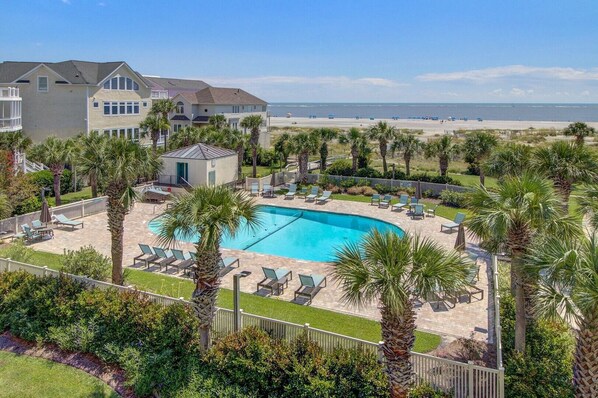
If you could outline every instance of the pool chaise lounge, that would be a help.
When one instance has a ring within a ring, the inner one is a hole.
[[[158,257],[153,251],[149,245],[143,244],[139,244],[142,253],[133,258],[133,265],[134,265],[139,261],[143,262],[148,268],[148,261],[152,261],[158,258]]]
[[[321,202],[324,203],[332,198],[331,197],[332,192],[330,191],[324,191],[322,195],[321,196],[316,198],[315,201],[317,203]]]
[[[371,198],[371,200],[370,205],[377,204],[379,205],[380,201],[380,194],[373,194]]]
[[[379,202],[379,208],[388,208],[391,203],[392,197],[392,195],[384,195],[384,196]]]
[[[414,209],[411,214],[411,219],[418,218],[424,219],[425,214],[424,211],[424,206],[421,204],[416,204],[414,207]]]
[[[299,289],[294,292],[294,296],[295,302],[298,297],[303,297],[308,299],[307,305],[311,305],[313,299],[320,289],[327,286],[326,276],[319,275],[315,274],[307,275],[299,274],[301,285]]]
[[[264,184],[264,186],[262,192],[262,197],[274,197],[274,192],[273,187],[269,184]]]
[[[391,205],[391,211],[395,210],[396,209],[400,210],[407,206],[408,206],[409,196],[407,195],[402,194],[399,199],[399,202]]]
[[[289,186],[289,190],[285,195],[285,199],[288,198],[294,198],[297,192],[296,193],[297,188],[297,184],[290,184]]]
[[[167,271],[169,265],[176,261],[176,258],[167,254],[165,250],[159,247],[153,247],[153,250],[157,256],[157,258],[146,262],[147,267],[151,264],[159,265],[160,271],[164,265]]]
[[[84,228],[84,222],[82,221],[75,221],[70,219],[64,215],[60,214],[56,214],[52,216],[54,224],[60,225],[69,226],[73,229],[77,226],[82,226],[80,227]]]
[[[319,188],[317,186],[313,186],[311,189],[311,193],[305,197],[305,201],[311,200],[315,200],[318,196],[319,192]]]
[[[284,293],[284,288],[288,286],[288,281],[292,279],[292,271],[287,270],[282,268],[277,269],[262,267],[264,275],[264,279],[257,283],[257,288],[258,292],[262,287],[263,289],[270,290],[271,294],[279,295]]]
[[[163,203],[165,201],[171,196],[171,192],[165,191],[160,187],[151,186],[153,187],[146,188],[143,192],[144,199],[147,201]]]
[[[253,196],[258,196],[259,194],[259,185],[256,181],[256,183],[251,183],[251,191],[250,195]]]
[[[464,221],[466,216],[464,213],[458,212],[455,216],[455,218],[453,222],[445,223],[446,224],[441,224],[441,233],[442,231],[443,233],[444,229],[448,229],[451,233],[454,228],[458,228],[463,221]]]

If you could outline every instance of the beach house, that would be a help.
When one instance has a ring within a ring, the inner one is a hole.
[[[22,129],[22,119],[21,115],[22,109],[22,100],[18,87],[0,87],[0,133],[17,131]]]

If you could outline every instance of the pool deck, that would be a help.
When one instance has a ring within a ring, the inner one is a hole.
[[[470,304],[464,299],[453,308],[448,308],[442,303],[437,309],[435,304],[426,303],[416,309],[418,329],[437,333],[449,338],[454,337],[473,338],[484,341],[491,341],[489,332],[493,326],[493,313],[488,301],[489,292],[488,285],[490,274],[490,261],[468,237],[467,251],[481,255],[477,262],[481,267],[478,287],[484,290],[484,297],[481,301],[474,298]],[[306,203],[302,198],[286,199],[282,197],[272,198],[261,198],[256,198],[257,203],[296,208],[334,212],[372,217],[397,225],[408,233],[417,233],[429,237],[448,249],[453,249],[457,235],[456,231],[452,233],[440,232],[440,225],[448,221],[441,217],[427,217],[422,220],[413,220],[403,211],[399,212],[382,209],[367,203],[333,200],[323,204]],[[280,300],[293,301],[293,293],[300,285],[298,274],[314,274],[330,275],[331,265],[327,263],[298,260],[238,250],[222,249],[223,256],[234,256],[240,259],[240,269],[253,272],[250,276],[242,280],[241,287],[243,292],[265,295],[264,291],[256,292],[256,285],[263,277],[261,267],[286,268],[293,271],[293,277],[283,295],[273,297]],[[85,228],[75,230],[56,228],[54,239],[36,243],[32,246],[37,250],[60,253],[67,249],[76,249],[85,245],[91,245],[104,254],[110,256],[110,235],[107,228],[107,218],[105,212],[85,217]],[[125,219],[124,254],[124,266],[132,266],[132,258],[140,253],[137,243],[156,244],[156,235],[149,231],[147,223],[164,211],[165,206],[138,202]],[[362,308],[351,307],[341,302],[341,293],[334,282],[328,277],[328,286],[322,289],[314,299],[312,306],[356,315],[378,320],[380,316],[375,302]],[[234,269],[223,277],[222,286],[231,289]],[[157,266],[148,268],[150,272],[174,275],[175,269],[159,271]],[[181,242],[179,248],[194,251],[192,244]],[[136,264],[135,268],[146,269]]]

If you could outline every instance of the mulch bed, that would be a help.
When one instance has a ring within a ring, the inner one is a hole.
[[[73,367],[81,370],[103,381],[124,398],[137,398],[131,389],[125,386],[125,381],[124,372],[119,368],[106,365],[93,355],[65,351],[52,344],[45,344],[41,346],[14,336],[8,332],[6,332],[0,335],[0,350],[10,352],[15,354],[24,355],[41,358]]]

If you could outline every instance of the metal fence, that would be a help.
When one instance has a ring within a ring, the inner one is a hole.
[[[412,352],[411,357],[414,373],[414,384],[430,384],[436,388],[452,393],[455,398],[504,398],[504,370],[487,368],[468,363],[454,361],[419,353]],[[301,325],[251,314],[247,314],[241,311],[241,327],[253,326],[265,331],[274,338],[291,341],[304,332],[313,341],[318,343],[324,350],[329,352],[339,347],[358,349],[373,353],[383,360],[380,349],[383,342],[376,343],[334,333],[312,327],[308,324]],[[86,284],[89,288],[110,289],[116,289],[120,291],[134,291],[153,302],[165,306],[176,304],[193,305],[189,301],[137,290],[132,288],[94,280],[86,277],[62,273],[63,275]],[[23,271],[39,276],[59,276],[61,272],[47,268],[0,258],[0,272]],[[212,327],[212,334],[214,338],[222,337],[234,332],[234,314],[232,310],[218,308]]]

